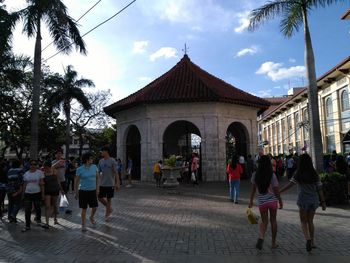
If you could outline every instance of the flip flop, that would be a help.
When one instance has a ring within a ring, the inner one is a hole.
[[[280,246],[277,244],[273,245],[272,244],[271,249],[276,249]]]
[[[92,225],[95,225],[96,224],[96,220],[92,217],[90,217],[90,221]]]

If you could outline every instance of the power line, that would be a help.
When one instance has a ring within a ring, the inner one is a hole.
[[[137,1],[135,0],[132,1],[116,13],[96,26],[94,27],[83,35],[82,34],[82,38],[84,37],[95,30],[96,29],[106,23],[125,10],[134,3]],[[66,48],[69,47],[75,43],[73,42],[68,45],[60,50],[56,53],[48,58],[43,60],[43,62],[46,62],[60,53]]]
[[[76,22],[80,21],[83,17],[87,14],[101,2],[103,0],[100,0],[98,1],[89,9],[81,16],[78,18]],[[47,45],[43,50],[42,48],[42,52],[44,51],[55,42],[53,40],[51,43]]]

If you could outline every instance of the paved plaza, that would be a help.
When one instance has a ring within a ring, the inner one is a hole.
[[[228,191],[226,183],[204,183],[194,188],[188,185],[181,185],[178,193],[156,188],[150,183],[135,183],[133,188],[122,187],[114,201],[114,212],[108,224],[103,221],[104,210],[100,205],[97,216],[97,225],[92,228],[90,224],[87,233],[81,233],[80,218],[80,210],[72,195],[68,195],[73,209],[73,215],[61,215],[60,224],[48,230],[32,225],[32,230],[26,233],[21,233],[24,216],[20,211],[18,226],[0,221],[0,262],[175,262],[179,263],[190,262],[291,262],[350,262],[350,207],[329,208],[325,211],[318,210],[316,217],[316,240],[317,248],[309,254],[304,250],[305,243],[300,230],[297,208],[295,204],[296,188],[283,196],[285,205],[278,213],[278,238],[279,248],[272,250],[269,231],[262,251],[258,251],[254,248],[258,233],[258,226],[248,224],[245,214],[250,188],[248,181],[242,181],[241,202],[237,206],[228,201]]]

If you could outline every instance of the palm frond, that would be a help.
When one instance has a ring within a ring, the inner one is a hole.
[[[76,23],[70,18],[68,21],[68,30],[70,38],[72,39],[77,51],[78,50],[81,53],[85,55],[87,54],[87,51],[85,43],[82,37],[81,36]]]
[[[31,5],[26,8],[18,12],[20,16],[24,22],[23,33],[25,33],[28,37],[32,37],[36,34],[37,28],[37,23],[38,19],[40,19],[36,9],[35,10],[35,6]]]
[[[270,19],[273,19],[283,13],[288,7],[290,5],[294,4],[295,1],[285,0],[279,0],[277,1],[268,1],[266,4],[259,8],[252,10],[249,16],[250,23],[248,29],[252,31],[253,31],[258,28],[259,25],[266,21]]]
[[[93,81],[88,79],[80,79],[76,81],[75,84],[76,87],[95,87],[95,85]]]
[[[75,99],[82,105],[83,109],[88,110],[90,110],[92,107],[88,99],[84,93],[82,89],[78,88],[75,88],[71,90],[71,96],[72,100],[73,98]]]
[[[292,36],[294,32],[298,32],[300,27],[303,23],[302,13],[301,6],[296,4],[297,5],[292,5],[287,8],[284,12],[283,17],[285,17],[281,20],[280,25],[281,31],[284,36],[288,37],[288,38]]]

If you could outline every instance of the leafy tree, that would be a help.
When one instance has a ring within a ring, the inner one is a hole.
[[[91,131],[88,133],[88,137],[90,148],[90,149],[94,154],[95,152],[95,157],[99,158],[99,154],[101,147],[106,146],[106,145],[111,146],[111,156],[116,156],[116,127],[117,129],[116,125],[112,125],[112,127],[107,127],[103,129],[100,131],[94,131],[96,132]]]
[[[311,153],[315,167],[319,172],[322,171],[322,141],[320,128],[320,124],[318,100],[318,94],[316,74],[314,54],[311,39],[308,20],[309,12],[315,8],[322,7],[341,1],[342,0],[274,0],[268,2],[259,8],[253,10],[250,15],[250,22],[249,29],[254,30],[262,23],[267,20],[272,19],[278,16],[283,16],[280,25],[282,34],[287,37],[291,37],[294,33],[299,31],[299,30],[302,25],[304,32],[305,55],[306,75],[308,82],[307,86],[309,106],[310,136],[311,145],[310,146]]]
[[[91,105],[88,99],[81,88],[94,86],[94,84],[91,80],[82,78],[83,79],[77,79],[78,75],[70,64],[65,70],[64,76],[57,74],[51,76],[46,80],[46,84],[50,87],[55,87],[55,88],[48,98],[48,103],[51,108],[62,108],[66,118],[66,137],[65,141],[66,151],[66,159],[70,158],[69,157],[69,147],[71,140],[71,128],[70,124],[71,116],[71,104],[73,99],[80,103],[84,110],[91,110]]]
[[[107,126],[110,121],[110,117],[106,114],[103,109],[106,104],[111,96],[110,90],[106,91],[99,91],[95,93],[87,93],[86,95],[91,105],[91,109],[87,110],[81,105],[74,108],[73,104],[71,115],[71,122],[73,126],[74,133],[79,139],[79,157],[81,159],[84,142],[84,137],[88,132],[87,127],[95,126],[102,127]]]
[[[18,13],[24,22],[24,27],[23,32],[29,37],[36,37],[34,56],[34,66],[33,89],[31,121],[31,133],[30,154],[31,158],[37,158],[38,150],[38,127],[39,115],[40,97],[41,91],[40,86],[42,78],[41,65],[41,38],[42,40],[41,31],[42,21],[46,24],[50,34],[53,39],[53,44],[60,50],[67,54],[72,50],[74,45],[81,53],[86,54],[86,49],[85,44],[80,34],[75,20],[68,15],[67,9],[62,0],[27,0],[29,6],[24,9],[19,11]]]
[[[2,58],[6,53],[10,51],[11,47],[12,36],[12,32],[19,17],[18,13],[8,13],[5,8],[6,6],[3,4],[4,0],[0,0],[0,66],[2,63]]]

